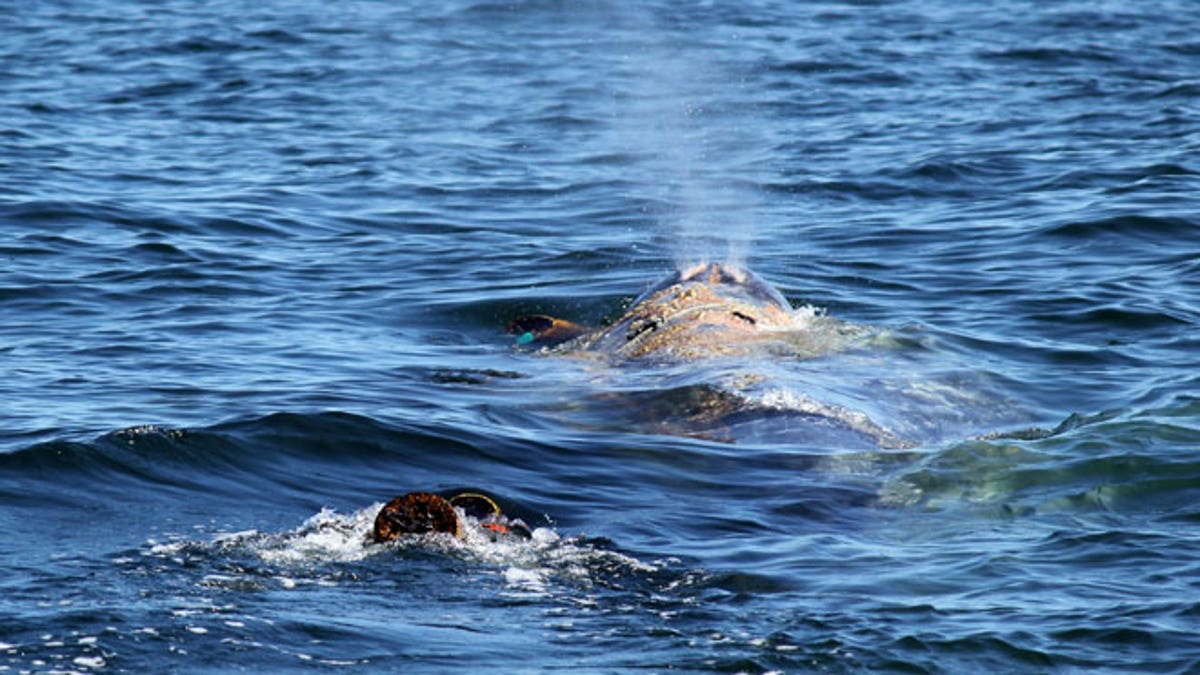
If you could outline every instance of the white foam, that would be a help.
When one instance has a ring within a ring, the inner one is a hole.
[[[545,591],[545,578],[543,572],[539,570],[510,567],[504,570],[504,577],[506,584],[520,588],[524,590]]]
[[[253,555],[274,568],[267,578],[282,589],[294,589],[303,585],[336,585],[340,578],[319,572],[314,576],[314,564],[352,562],[397,550],[418,549],[446,555],[493,570],[514,593],[547,594],[555,579],[591,584],[597,574],[610,575],[621,571],[654,571],[659,567],[616,552],[600,549],[573,539],[564,539],[553,529],[546,527],[533,528],[530,539],[514,537],[493,540],[491,533],[460,512],[466,524],[461,539],[445,534],[434,534],[403,538],[386,544],[375,543],[371,536],[375,517],[383,503],[377,503],[345,515],[325,507],[293,530],[273,535],[253,529],[216,534],[208,544],[194,541],[150,542],[148,555],[177,558],[199,548]],[[203,584],[221,587],[236,584],[239,575],[226,572],[205,575]],[[185,619],[202,611],[194,608],[175,608],[172,614]],[[184,626],[194,634],[203,634],[207,629],[197,626]],[[147,628],[140,631],[151,634],[153,629]]]
[[[325,561],[355,561],[370,555],[368,534],[375,515],[382,504],[377,504],[348,515],[343,515],[326,508],[309,518],[295,531],[281,535],[262,535],[252,531],[253,535],[244,537],[239,541],[249,545],[266,562],[277,564],[292,564]]]
[[[171,542],[173,543],[161,544],[155,544],[151,546],[150,551],[151,554],[159,556],[171,556],[181,551],[186,546],[186,542]]]
[[[212,542],[216,544],[229,543],[235,543],[242,540],[259,536],[259,532],[255,528],[241,531],[229,533],[224,533],[217,535]]]
[[[739,392],[738,395],[752,405],[767,409],[798,413],[826,418],[873,439],[878,443],[885,446],[899,446],[903,444],[897,434],[879,424],[864,411],[830,403],[825,403],[788,388],[772,387],[755,393]]]

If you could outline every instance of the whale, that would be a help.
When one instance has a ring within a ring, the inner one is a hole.
[[[808,312],[797,312],[777,289],[749,270],[733,264],[706,262],[675,271],[654,285],[634,300],[619,319],[607,326],[594,329],[549,315],[531,315],[519,317],[508,324],[507,331],[518,336],[518,344],[552,348],[561,353],[592,353],[623,359],[655,358],[685,360],[747,354],[795,343],[797,334],[812,331],[823,318]]]
[[[577,415],[598,407],[612,423],[623,428],[726,441],[741,437],[785,440],[808,439],[816,442],[855,447],[899,447],[906,443],[873,421],[867,413],[807,393],[804,375],[794,372],[795,365],[855,348],[869,338],[869,329],[831,317],[811,307],[794,307],[774,286],[744,267],[728,263],[706,262],[674,270],[633,300],[616,320],[598,329],[543,314],[520,316],[507,324],[508,332],[517,336],[518,346],[538,348],[544,354],[596,358],[619,367],[614,370],[589,370],[587,387],[559,384],[565,394],[581,393],[569,407]],[[681,368],[638,367],[677,364]],[[599,383],[600,390],[587,390]]]

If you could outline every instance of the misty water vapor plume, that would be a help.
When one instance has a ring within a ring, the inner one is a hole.
[[[616,106],[613,128],[616,148],[635,159],[631,179],[636,181],[635,197],[655,205],[659,237],[664,239],[678,268],[713,259],[743,265],[754,239],[756,206],[763,142],[754,133],[756,126],[750,112],[749,97],[743,94],[744,81],[733,64],[717,61],[721,38],[685,32],[686,21],[670,22],[634,9],[622,10],[621,22],[627,37],[613,77]]]

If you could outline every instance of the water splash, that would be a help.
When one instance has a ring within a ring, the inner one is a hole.
[[[272,533],[249,530],[216,535],[210,544],[184,540],[151,546],[149,553],[153,557],[176,558],[191,553],[204,556],[213,553],[232,555],[248,554],[266,564],[268,569],[255,571],[258,576],[269,575],[278,586],[288,588],[315,583],[334,583],[339,576],[331,573],[325,566],[359,562],[392,552],[409,553],[433,553],[498,571],[507,587],[523,593],[547,592],[552,581],[589,585],[609,576],[659,571],[659,567],[618,552],[599,547],[579,538],[564,538],[551,528],[535,527],[529,540],[492,539],[476,520],[460,511],[459,516],[466,524],[462,539],[439,533],[406,537],[384,544],[374,543],[370,535],[375,516],[383,504],[378,503],[344,515],[326,507],[292,531]],[[206,584],[231,587],[245,585],[244,581],[223,574],[206,576]]]

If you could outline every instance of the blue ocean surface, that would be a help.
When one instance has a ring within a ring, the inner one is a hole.
[[[0,670],[7,672],[624,672],[1187,673],[1200,671],[1200,9],[1192,0],[685,2],[681,0],[213,1],[82,0],[12,3],[0,14],[0,317]],[[844,331],[803,334],[794,351],[675,359],[621,359],[521,344],[505,327],[520,315],[544,314],[602,327],[673,270],[709,260],[751,269],[784,294],[799,316],[838,322]],[[529,542],[429,534],[377,545],[369,535],[377,509],[395,494],[481,490],[534,530]]]

